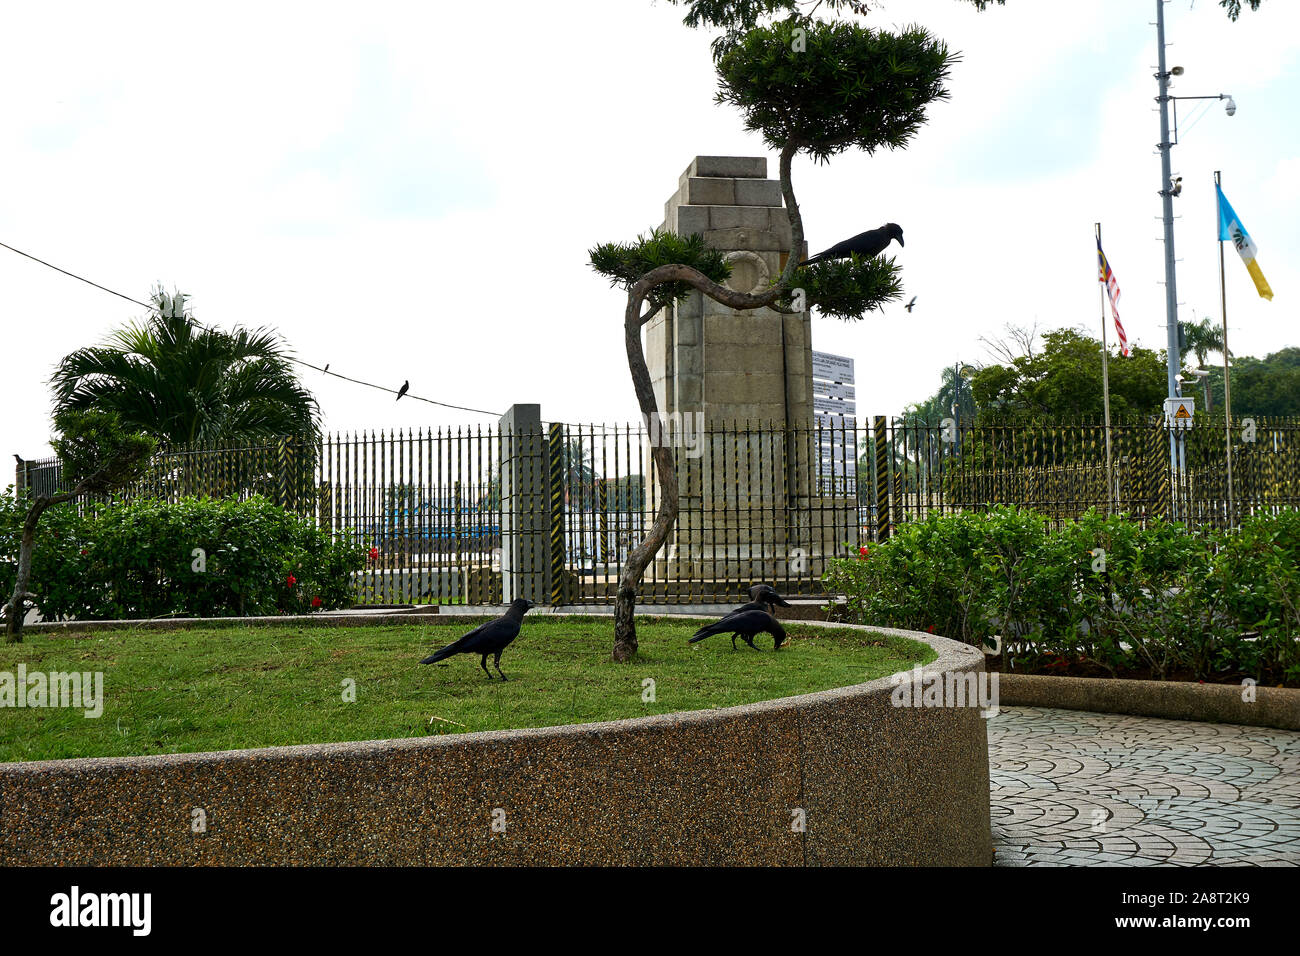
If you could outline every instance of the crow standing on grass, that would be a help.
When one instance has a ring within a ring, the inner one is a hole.
[[[768,610],[770,614],[773,606],[790,607],[789,603],[769,584],[755,584],[749,589],[750,603],[738,608],[736,612],[751,609]]]
[[[775,606],[790,607],[789,603],[770,585],[761,583],[752,586],[748,591],[751,601],[730,612],[713,625],[702,628],[689,640],[690,644],[716,633],[727,633],[731,622],[738,616],[754,610],[770,617]],[[779,637],[776,631],[766,630],[767,634],[771,632],[776,640],[774,650],[778,648],[785,638],[778,624]],[[747,643],[756,649],[752,639],[754,635],[766,629],[761,629],[744,637]],[[736,637],[745,635],[738,630],[733,633],[732,641],[734,650]],[[773,617],[771,623],[776,624]]]
[[[786,634],[778,621],[764,610],[758,609],[747,609],[733,612],[711,625],[704,626],[687,643],[695,643],[715,634],[732,633],[733,650],[737,636],[741,638],[753,649],[758,650],[753,640],[758,633],[768,633],[774,637],[774,651],[778,649],[785,640]]]
[[[862,233],[839,243],[820,253],[804,261],[802,265],[809,265],[824,261],[849,257],[853,252],[866,259],[880,255],[888,246],[892,240],[896,240],[900,246],[904,246],[902,228],[894,223],[888,223],[882,227]]]
[[[519,634],[522,619],[528,610],[535,606],[534,602],[520,598],[514,600],[505,614],[476,628],[453,643],[420,661],[423,664],[433,664],[460,653],[482,654],[481,666],[488,678],[492,679],[486,663],[489,654],[494,655],[494,664],[503,682],[507,680],[499,665],[502,652]]]

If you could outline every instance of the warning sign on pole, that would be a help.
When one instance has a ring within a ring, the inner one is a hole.
[[[1166,424],[1170,427],[1182,429],[1191,428],[1194,420],[1195,403],[1193,398],[1189,397],[1166,398],[1164,404]]]

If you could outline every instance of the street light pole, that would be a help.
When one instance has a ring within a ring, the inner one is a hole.
[[[1230,95],[1222,93],[1214,96],[1176,97],[1168,94],[1170,76],[1183,74],[1182,67],[1167,68],[1166,61],[1163,6],[1167,0],[1157,0],[1158,73],[1159,95],[1156,99],[1160,107],[1161,141],[1158,145],[1161,156],[1161,186],[1166,296],[1167,340],[1167,394],[1169,398],[1179,397],[1179,376],[1181,357],[1177,302],[1172,199],[1181,192],[1181,181],[1176,182],[1172,179],[1170,150],[1177,137],[1176,101],[1181,100],[1219,99],[1227,101],[1225,105],[1229,116],[1235,115],[1236,103]],[[1174,512],[1173,517],[1177,518],[1178,481],[1183,472],[1180,468],[1180,457],[1185,457],[1185,434],[1169,426],[1171,487]],[[1174,104],[1174,135],[1171,140],[1170,103]]]
[[[1161,158],[1161,188],[1165,266],[1167,335],[1167,397],[1172,398],[1178,397],[1177,378],[1181,361],[1178,346],[1177,302],[1173,214],[1173,196],[1170,149],[1171,151],[1168,86],[1170,75],[1166,66],[1166,59],[1163,6],[1166,0],[1157,0],[1158,73],[1161,140],[1158,146]],[[1174,428],[1169,428],[1171,478],[1176,479],[1178,471],[1177,441]]]

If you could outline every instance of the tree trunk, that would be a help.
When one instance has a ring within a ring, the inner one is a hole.
[[[53,499],[43,496],[37,497],[29,510],[23,525],[14,593],[6,607],[6,643],[18,643],[22,641],[22,631],[26,610],[26,600],[30,596],[27,589],[30,577],[35,534],[41,514],[51,505]]]
[[[652,447],[652,457],[661,488],[660,508],[644,540],[630,551],[620,576],[615,608],[615,642],[611,659],[618,662],[627,662],[636,654],[638,648],[634,622],[636,591],[645,569],[666,540],[678,514],[678,483],[672,449],[662,443]],[[641,343],[641,328],[645,320],[639,316],[640,298],[631,295],[625,319],[625,344],[635,392],[648,428],[652,416],[659,414]],[[649,498],[649,480],[643,485],[643,493]],[[655,430],[662,437],[667,433],[661,429]]]
[[[777,283],[761,294],[741,293],[711,280],[690,266],[666,263],[644,274],[630,289],[625,314],[625,346],[636,395],[648,429],[658,410],[641,342],[641,328],[659,309],[652,298],[647,314],[640,316],[641,307],[656,286],[670,281],[683,281],[714,300],[739,310],[769,307],[785,312],[775,306],[775,300],[784,293],[802,257],[803,231],[801,216],[791,183],[791,163],[799,144],[792,140],[783,147],[780,158],[780,178],[783,196],[790,219],[793,243],[791,253]],[[615,640],[612,657],[616,662],[626,662],[636,654],[638,648],[634,621],[636,593],[646,567],[666,541],[679,512],[679,490],[674,458],[670,446],[652,447],[652,456],[661,487],[660,508],[644,540],[630,551],[620,576],[615,608]],[[647,479],[644,493],[650,493]],[[655,429],[662,437],[664,429]]]

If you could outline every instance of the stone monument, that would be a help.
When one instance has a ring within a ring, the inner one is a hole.
[[[653,572],[668,579],[775,579],[820,576],[823,556],[841,553],[843,542],[856,542],[858,533],[855,503],[841,496],[830,501],[817,495],[817,440],[814,430],[810,312],[787,315],[765,308],[740,312],[694,291],[681,303],[662,310],[645,325],[645,353],[659,408],[666,423],[679,430],[675,451],[680,489],[680,518]],[[791,253],[806,257],[807,249],[793,250],[790,224],[778,180],[768,178],[766,157],[697,156],[681,175],[676,193],[665,204],[664,228],[682,235],[701,233],[708,245],[724,252],[732,267],[731,288],[748,293],[762,292],[783,269]],[[683,443],[700,426],[705,434],[698,450]]]

